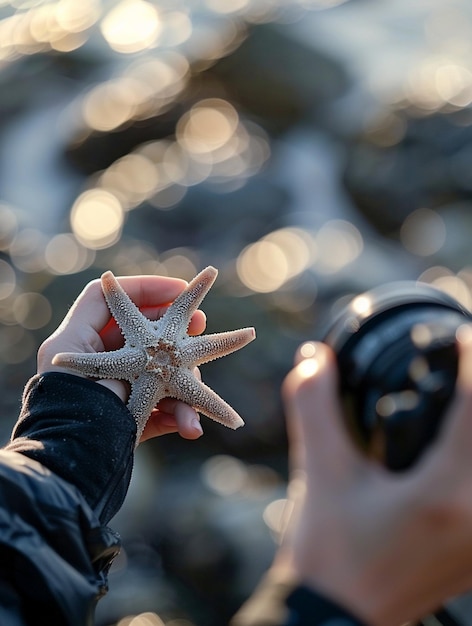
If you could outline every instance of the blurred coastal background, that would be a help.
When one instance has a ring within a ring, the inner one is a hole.
[[[97,626],[223,626],[251,591],[271,561],[283,511],[287,473],[285,427],[278,389],[302,340],[319,338],[323,327],[354,294],[393,280],[420,279],[447,291],[469,308],[472,302],[472,3],[464,0],[237,0],[0,0],[0,373],[2,382],[0,435],[5,443],[17,416],[23,384],[34,373],[36,348],[56,327],[83,286],[109,268],[117,275],[148,273],[191,278],[208,263],[220,269],[218,279],[202,306],[208,317],[208,333],[255,325],[258,339],[236,354],[202,367],[202,378],[242,415],[247,425],[234,433],[202,417],[205,436],[195,443],[170,436],[140,446],[128,500],[111,525],[121,533],[125,547],[111,570],[109,595],[98,605]]]

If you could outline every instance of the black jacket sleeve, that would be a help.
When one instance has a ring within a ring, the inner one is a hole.
[[[6,449],[17,451],[37,461],[65,480],[78,488],[102,523],[107,523],[122,505],[130,481],[136,437],[136,424],[127,408],[115,394],[105,387],[87,379],[68,374],[51,372],[31,379],[25,388],[20,416],[12,435],[12,440]]]
[[[0,624],[19,626],[42,624],[68,626],[92,625],[96,602],[106,592],[108,569],[120,546],[119,537],[105,525],[120,507],[126,494],[131,476],[136,429],[132,416],[117,396],[101,385],[70,374],[50,373],[32,378],[25,390],[20,418],[14,430],[11,441],[0,453]]]

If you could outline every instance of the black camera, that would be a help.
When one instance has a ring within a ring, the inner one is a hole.
[[[364,452],[393,471],[405,470],[413,464],[437,434],[444,414],[454,392],[458,368],[456,332],[461,325],[472,322],[472,314],[451,297],[427,284],[412,282],[389,283],[355,297],[328,329],[323,339],[336,352],[340,377],[340,390],[350,433]]]

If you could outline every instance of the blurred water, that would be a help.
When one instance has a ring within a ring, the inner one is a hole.
[[[17,208],[24,224],[50,234],[60,233],[60,226],[64,223],[65,210],[70,204],[77,186],[77,175],[69,168],[65,167],[63,160],[64,138],[58,131],[57,122],[70,100],[59,100],[42,105],[38,104],[25,112],[20,118],[14,119],[3,132],[0,144],[0,186],[2,202]]]
[[[348,2],[331,10],[307,13],[304,18],[291,27],[291,31],[307,45],[320,46],[342,62],[354,79],[356,89],[367,94],[373,94],[385,102],[395,100],[408,89],[408,82],[415,77],[412,71],[426,63],[443,63],[458,64],[472,71],[471,48],[472,20],[472,5],[465,0],[444,3],[440,0],[419,0],[413,3],[406,0],[381,1],[360,0],[356,2]]]
[[[364,126],[369,118],[389,104],[409,95],[431,64],[457,66],[471,71],[470,50],[472,9],[469,2],[459,1],[446,5],[438,0],[411,3],[406,0],[383,1],[357,0],[322,10],[323,3],[311,3],[317,10],[310,10],[310,3],[304,1],[287,3],[291,8],[282,14],[284,23],[278,25],[284,34],[335,59],[351,78],[350,88],[343,96],[331,102],[337,124],[350,131]],[[115,75],[129,62],[125,55],[111,54],[95,24],[81,50],[81,55],[92,54],[103,69],[98,76],[96,70],[84,72],[79,79],[69,81],[66,90],[60,73],[53,82],[46,66],[43,85],[38,81],[26,107],[9,120],[2,134],[0,161],[0,198],[17,209],[31,226],[40,225],[47,230],[55,225],[58,232],[61,217],[71,205],[78,182],[72,170],[65,168],[62,159],[68,135],[57,122],[69,105],[80,97],[81,92],[95,82]],[[204,48],[205,41],[197,34],[197,26],[215,22],[215,14],[205,2],[192,3],[191,17],[194,21],[194,36],[190,40],[171,47],[198,58],[200,46]],[[244,19],[259,3],[244,2],[236,15]],[[226,23],[232,23],[234,16],[230,12],[217,14],[220,30],[224,31]],[[10,15],[15,10],[5,5],[0,11],[0,15]],[[346,204],[333,197],[335,212]],[[187,4],[182,2],[173,7],[187,12]],[[99,3],[101,11],[118,3]],[[333,204],[328,200],[326,211],[333,211]],[[165,7],[166,3],[156,1],[156,6]],[[155,54],[148,50],[140,55]],[[7,80],[3,89],[9,89]],[[29,5],[20,3],[21,9]]]

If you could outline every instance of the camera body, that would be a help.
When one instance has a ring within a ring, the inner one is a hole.
[[[340,391],[349,432],[364,453],[378,461],[393,471],[402,471],[413,465],[438,432],[447,407],[454,393],[458,367],[456,332],[461,325],[472,322],[472,314],[451,297],[427,284],[407,281],[384,285],[355,297],[324,334],[323,341],[332,347],[336,353],[340,379]]]

